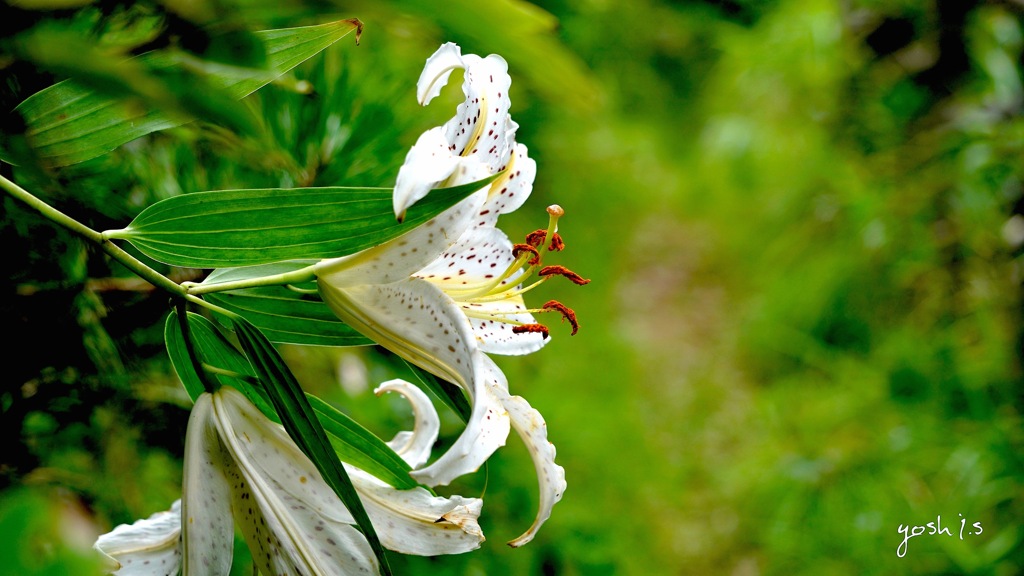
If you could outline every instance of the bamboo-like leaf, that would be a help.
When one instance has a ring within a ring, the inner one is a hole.
[[[240,343],[289,435],[314,464],[351,513],[376,555],[382,573],[390,576],[391,570],[384,550],[363,505],[306,396],[288,367],[270,342],[250,323],[239,317],[231,320]]]
[[[493,181],[496,175],[477,182],[436,190],[408,210],[405,222],[399,223],[394,218],[391,188],[357,188],[335,187],[285,189],[258,189],[200,192],[172,197],[149,206],[125,229],[104,232],[106,237],[127,240],[147,256],[169,265],[198,268],[222,268],[246,266],[302,258],[324,258],[344,256],[389,240],[436,216],[462,199]]]
[[[272,342],[308,345],[333,346],[347,346],[370,345],[372,341],[342,322],[318,296],[315,281],[296,285],[300,291],[283,286],[272,286],[206,294],[204,297],[209,301],[243,316],[263,332]],[[239,280],[290,272],[303,268],[315,262],[294,260],[277,263],[239,268],[223,268],[215,270],[204,280],[204,284]]]
[[[307,394],[307,398],[336,449],[341,454],[359,457],[345,460],[349,464],[373,474],[378,478],[399,489],[411,489],[420,486],[409,474],[411,467],[386,444],[359,424],[320,398]]]
[[[141,136],[186,123],[186,118],[99,93],[69,79],[41,91],[22,102],[15,110],[23,117],[27,129],[25,134],[38,159],[52,166],[65,166],[94,158]],[[185,70],[231,98],[238,100],[257,90],[355,30],[362,25],[354,19],[313,26],[256,32],[255,36],[264,43],[267,56],[267,70],[256,70],[211,64],[180,54],[154,52],[138,57],[138,63],[152,70],[168,72]],[[187,108],[194,113],[209,113],[198,100]],[[4,159],[10,161],[9,154],[3,154]]]

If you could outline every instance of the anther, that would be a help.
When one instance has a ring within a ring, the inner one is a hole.
[[[527,252],[531,253],[534,256],[527,262],[531,265],[537,265],[540,261],[540,254],[535,246],[528,244],[515,244],[512,249],[512,253],[513,257],[518,259],[522,253]]]
[[[564,321],[568,320],[572,328],[571,335],[575,335],[578,331],[579,327],[575,312],[570,308],[559,302],[554,300],[550,300],[542,306],[542,309],[547,310],[552,310],[561,313]]]
[[[565,248],[565,244],[560,235],[557,232],[552,235],[551,241],[548,247],[548,251],[556,252],[561,251]]]
[[[565,277],[577,285],[585,285],[589,283],[591,279],[585,279],[565,267],[557,265],[543,267],[537,274],[541,277],[545,277],[551,275],[557,275]]]
[[[514,334],[531,333],[541,333],[544,339],[549,338],[549,329],[545,326],[541,324],[523,324],[525,325],[515,326],[511,329]]]
[[[547,231],[544,229],[538,229],[531,233],[526,236],[526,243],[534,247],[538,247],[542,245],[546,241]]]

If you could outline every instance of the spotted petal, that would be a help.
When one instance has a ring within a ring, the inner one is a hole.
[[[424,197],[432,189],[437,187],[454,173],[465,160],[453,153],[441,127],[437,127],[422,134],[407,154],[405,161],[399,170],[393,195],[394,210],[397,217],[403,219],[407,208]]]
[[[349,325],[398,355],[438,376],[461,386],[471,394],[472,370],[471,342],[474,338],[471,327],[459,307],[438,288],[427,281],[417,278],[407,278],[401,281],[379,285],[371,284],[340,288],[330,283],[328,278],[321,277],[319,281],[320,293],[334,313]]]
[[[473,181],[462,179],[453,180],[457,170],[467,169],[482,177],[504,170],[509,163],[515,144],[515,134],[518,126],[509,115],[511,103],[508,93],[511,83],[506,60],[495,54],[482,58],[476,55],[462,55],[458,45],[446,42],[428,59],[417,84],[417,99],[424,105],[430,102],[447,83],[452,71],[457,68],[465,69],[463,87],[465,99],[457,108],[456,115],[442,126],[424,132],[409,152],[399,172],[393,198],[395,214],[401,220],[406,209],[442,183],[452,185]]]
[[[491,184],[488,198],[481,210],[476,225],[481,226],[495,226],[499,215],[509,213],[521,207],[531,194],[537,170],[536,162],[528,156],[528,150],[526,146],[520,143],[515,144],[506,166],[506,172]]]
[[[457,108],[456,115],[444,125],[445,136],[455,154],[480,160],[489,166],[494,174],[504,166],[511,151],[508,147],[510,132],[513,136],[517,125],[509,119],[510,100],[509,96],[510,78],[506,61],[500,56],[493,54],[484,58],[474,55],[463,55],[463,61],[465,69],[463,87],[466,98]]]
[[[361,533],[348,524],[341,522],[344,506],[319,474],[315,467],[288,437],[280,426],[270,421],[239,392],[225,386],[215,395],[216,423],[225,448],[232,456],[234,470],[231,474],[234,513],[257,566],[267,574],[372,574],[377,568],[374,553]]]
[[[563,468],[554,462],[556,451],[554,445],[548,441],[546,424],[540,413],[531,407],[523,397],[509,395],[507,389],[499,388],[494,392],[510,415],[512,425],[527,447],[535,466],[539,483],[539,510],[534,522],[524,534],[508,543],[513,547],[520,547],[531,541],[541,526],[550,516],[553,507],[562,497],[567,486]]]
[[[478,548],[485,539],[477,521],[482,508],[482,500],[475,498],[466,498],[456,495],[449,497],[434,496],[424,488],[398,490],[359,470],[349,467],[349,474],[365,505],[367,512],[380,535],[382,543],[386,548],[405,554],[428,556],[464,553]]]
[[[321,280],[320,289],[326,302],[341,319],[354,328],[408,361],[462,387],[470,396],[473,407],[470,421],[455,445],[433,465],[412,473],[414,478],[428,485],[448,484],[457,476],[475,471],[498,447],[503,446],[510,428],[507,415],[487,388],[485,382],[496,381],[507,386],[504,377],[494,364],[477,350],[472,326],[459,306],[435,285],[421,278],[409,278],[403,281],[382,285],[365,285],[339,289]]]
[[[483,352],[473,351],[474,359],[471,390],[472,410],[465,428],[453,445],[440,457],[430,465],[410,473],[413,478],[429,486],[446,485],[459,476],[476,471],[483,462],[498,448],[504,445],[510,429],[509,417],[494,389],[507,389],[507,380],[498,367]]]
[[[213,396],[205,392],[197,399],[190,416],[186,436],[183,482],[182,524],[183,548],[183,570],[185,574],[205,573],[216,576],[228,574],[233,556],[233,526],[231,510],[232,497],[225,471],[232,466],[231,457],[223,448],[214,420]]]
[[[178,573],[181,562],[180,540],[181,526],[181,500],[174,502],[170,510],[155,513],[146,519],[139,520],[130,525],[124,524],[118,526],[112,531],[99,537],[93,547],[100,552],[111,562],[113,574],[117,576],[174,576]]]
[[[276,515],[288,534],[303,534],[303,542],[290,542],[276,536],[272,545],[291,557],[313,558],[328,564],[340,554],[359,556],[345,547],[337,553],[317,554],[316,550],[331,552],[335,543],[353,538],[350,525],[356,523],[313,465],[298,449],[281,426],[269,421],[240,395],[232,390],[218,405],[227,417],[222,428],[245,478],[249,480],[252,497],[266,501],[260,509],[244,510],[243,515],[254,513],[252,521],[241,525],[252,525],[252,540],[269,536],[260,532],[260,526],[273,521],[268,514],[256,515],[262,510],[280,510]],[[433,496],[424,489],[398,490],[355,468],[345,466],[385,547],[402,553],[424,555],[459,553],[477,548],[484,539],[476,521],[483,502],[456,496],[449,498]],[[367,559],[373,560],[372,552],[366,544]],[[268,557],[265,561],[274,567],[276,560]],[[302,544],[309,544],[313,551],[304,551]],[[285,519],[295,521],[295,526],[289,526]]]

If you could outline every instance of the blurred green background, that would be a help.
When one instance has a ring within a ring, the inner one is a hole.
[[[95,229],[118,228],[158,198],[200,190],[262,186],[391,185],[406,151],[422,131],[447,121],[460,99],[460,76],[426,109],[415,104],[415,82],[424,61],[443,41],[455,41],[465,53],[503,55],[511,65],[513,116],[539,170],[532,200],[501,224],[513,239],[543,225],[551,202],[564,206],[562,263],[594,281],[585,287],[549,282],[535,299],[557,299],[576,309],[583,327],[575,337],[553,325],[553,340],[540,354],[498,359],[515,391],[543,413],[569,484],[564,498],[533,544],[514,551],[503,544],[529,526],[536,503],[536,481],[526,451],[514,436],[481,473],[452,485],[452,492],[484,496],[485,545],[473,554],[428,559],[391,556],[399,574],[1018,574],[1024,567],[1022,328],[1024,127],[1021,65],[1024,7],[1013,1],[736,0],[661,2],[458,0],[439,5],[402,0],[334,3],[212,2],[197,14],[186,1],[71,1],[3,4],[0,101],[6,139],[24,130],[10,110],[28,95],[76,71],[75,63],[24,49],[30,34],[42,28],[119,55],[178,42],[207,58],[245,62],[245,31],[359,17],[366,25],[360,47],[346,38],[296,69],[293,77],[313,84],[311,95],[275,83],[245,100],[266,138],[243,138],[211,123],[194,123],[137,140],[95,160],[60,169],[2,165],[3,173]],[[5,329],[0,476],[0,574],[90,574],[97,570],[89,549],[97,534],[165,508],[180,494],[181,453],[189,402],[169,368],[161,338],[169,301],[64,232],[5,197],[0,232],[7,271],[0,311]],[[407,407],[369,391],[395,372],[381,351],[287,347],[283,351],[305,387],[336,403],[384,438],[411,423]],[[900,525],[923,525],[938,518],[954,535],[919,535],[899,559]],[[454,417],[444,414],[446,442],[459,432]],[[250,574],[242,545],[233,573]],[[167,271],[184,280],[196,271]]]

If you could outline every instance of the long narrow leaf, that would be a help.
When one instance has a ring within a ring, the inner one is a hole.
[[[431,219],[467,196],[490,183],[496,175],[477,182],[433,191],[409,210],[403,224],[394,218],[391,188],[348,188],[340,187],[214,191],[193,193],[169,198],[147,207],[126,229],[106,232],[107,237],[128,240],[147,256],[170,265],[198,268],[228,268],[302,258],[324,258],[344,256],[394,238]]]
[[[271,343],[252,324],[241,318],[233,318],[232,323],[241,346],[256,372],[288,433],[300,448],[311,460],[351,513],[376,555],[383,574],[390,576],[391,570],[384,550],[361,501],[306,396],[292,373]]]
[[[307,394],[307,399],[317,414],[325,430],[331,438],[332,443],[338,451],[360,456],[359,461],[346,460],[349,464],[373,474],[382,480],[399,489],[411,489],[420,486],[409,474],[411,467],[386,444],[356,422],[320,398]]]
[[[64,81],[31,96],[16,108],[27,126],[26,137],[39,159],[51,166],[65,166],[94,158],[139,137],[184,123],[183,118],[169,116],[162,111],[137,105],[102,94],[71,81]],[[264,43],[267,55],[267,70],[254,70],[187,62],[169,54],[153,53],[140,57],[139,62],[155,70],[178,70],[190,65],[194,74],[236,101],[252,93],[357,29],[360,25],[357,20],[343,20],[315,26],[256,32],[255,36]]]

